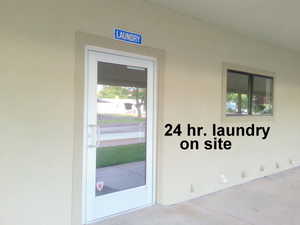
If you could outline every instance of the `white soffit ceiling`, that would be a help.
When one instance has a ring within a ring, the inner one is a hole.
[[[149,2],[156,3],[184,14],[186,14],[210,23],[222,26],[223,27],[249,36],[261,40],[267,41],[279,46],[295,50],[300,52],[300,0],[148,0]]]

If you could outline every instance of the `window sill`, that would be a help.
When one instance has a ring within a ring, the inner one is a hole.
[[[223,115],[222,122],[229,123],[244,123],[261,122],[274,122],[274,115]]]

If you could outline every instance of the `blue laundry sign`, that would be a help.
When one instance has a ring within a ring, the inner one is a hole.
[[[115,29],[114,35],[115,39],[120,40],[127,42],[136,44],[141,45],[142,43],[142,35],[137,33],[134,33],[119,29]]]

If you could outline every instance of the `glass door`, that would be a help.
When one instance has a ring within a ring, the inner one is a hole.
[[[153,62],[136,58],[91,51],[88,56],[88,83],[87,87],[88,135],[88,147],[87,202],[87,220],[89,222],[127,210],[144,206],[153,203],[153,148],[152,144],[153,122]]]

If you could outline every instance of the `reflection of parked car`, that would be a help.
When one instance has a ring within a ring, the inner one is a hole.
[[[102,98],[98,98],[98,112],[103,114],[126,114],[130,115],[137,116],[139,112],[136,106],[136,100],[134,99],[122,99]],[[146,114],[145,107],[144,109],[144,104],[141,104],[140,111],[141,112],[141,116],[145,116]]]
[[[244,114],[248,113],[248,109],[241,109],[242,114]]]
[[[131,110],[133,105],[132,103],[123,103],[125,104],[125,108],[128,110]]]
[[[227,102],[226,105],[227,111],[232,112],[237,112],[237,104],[234,102]]]

